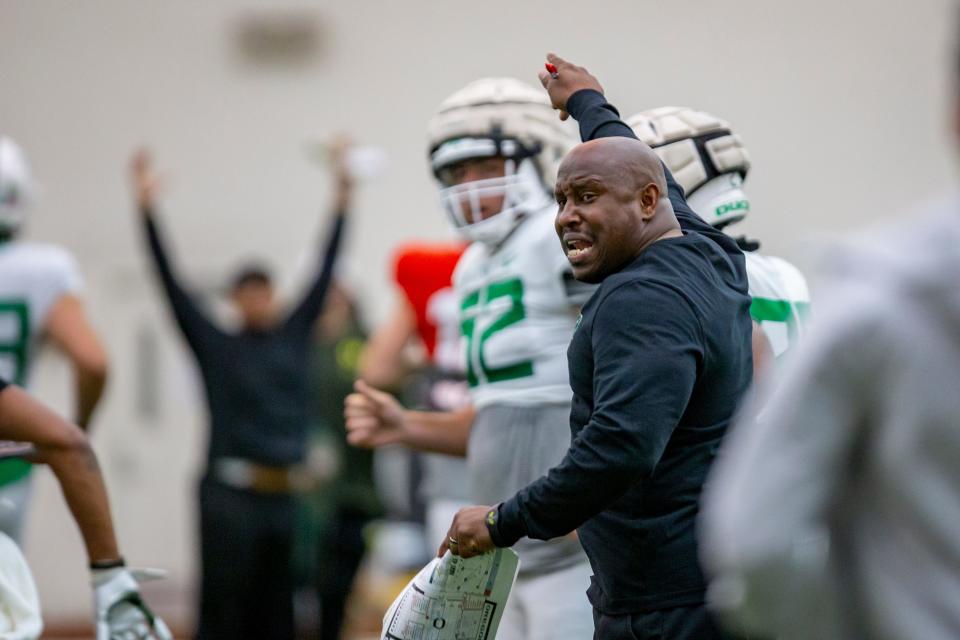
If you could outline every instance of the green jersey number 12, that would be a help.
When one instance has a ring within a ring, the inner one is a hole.
[[[466,296],[461,305],[461,330],[466,339],[467,361],[467,379],[470,386],[478,386],[481,374],[487,383],[492,383],[526,377],[533,375],[533,361],[523,361],[500,367],[491,367],[487,365],[485,355],[486,344],[490,337],[523,320],[526,316],[523,300],[524,286],[519,277],[491,284]],[[478,308],[482,308],[498,298],[507,298],[510,303],[504,312],[478,334],[476,323]]]

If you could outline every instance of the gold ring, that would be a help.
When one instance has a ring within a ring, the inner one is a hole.
[[[458,540],[452,537],[448,537],[448,541],[450,545],[454,545],[459,546]]]

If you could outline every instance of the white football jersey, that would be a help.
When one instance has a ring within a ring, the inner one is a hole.
[[[775,356],[779,358],[803,335],[809,312],[810,298],[806,280],[798,269],[786,261],[777,257],[761,255],[753,252],[745,252],[746,268],[748,277],[749,293],[752,299],[751,316],[763,328],[771,343]]]
[[[31,356],[41,337],[50,311],[60,296],[80,290],[81,282],[78,266],[68,252],[57,246],[14,242],[0,244],[0,376],[19,385],[26,385]]]
[[[468,377],[473,405],[479,408],[491,404],[523,406],[569,402],[571,398],[568,376],[566,352],[577,322],[580,307],[593,292],[593,287],[576,282],[554,228],[555,207],[551,207],[523,221],[505,242],[492,253],[489,246],[480,242],[472,243],[460,260],[453,275],[454,289],[459,300],[461,327],[464,338]]]

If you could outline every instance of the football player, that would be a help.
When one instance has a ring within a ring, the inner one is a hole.
[[[127,569],[118,548],[104,482],[94,453],[85,434],[77,427],[65,421],[20,389],[0,377],[0,438],[34,445],[32,459],[49,465],[61,486],[65,499],[81,532],[88,556],[94,597],[94,620],[97,640],[146,639],[173,640],[170,632],[162,620],[154,615],[141,597],[137,582],[163,575],[153,570]],[[0,534],[0,597],[0,625],[3,629],[3,637],[38,638],[42,627],[33,579],[19,550],[5,535]]]
[[[108,364],[106,353],[86,314],[80,295],[81,280],[78,268],[70,254],[58,246],[25,242],[19,239],[33,191],[30,171],[21,148],[9,138],[0,137],[0,375],[19,385],[28,385],[30,365],[37,348],[45,339],[54,344],[71,361],[75,378],[75,423],[86,429],[101,397],[107,376]],[[0,530],[19,542],[30,488],[30,464],[22,459],[0,461]]]
[[[728,123],[708,113],[684,107],[663,107],[641,112],[626,120],[641,140],[652,147],[685,190],[688,204],[708,223],[726,232],[733,225],[744,219],[751,209],[749,198],[742,187],[751,165],[749,156],[739,136],[734,133]],[[759,253],[760,243],[743,236],[736,238],[745,255],[751,300],[751,315],[768,339],[774,356],[779,359],[793,346],[803,333],[810,304],[810,296],[805,278],[795,266],[780,258]]]
[[[465,409],[469,403],[469,394],[465,378],[465,362],[461,345],[458,302],[452,288],[452,272],[467,246],[463,242],[404,243],[396,250],[393,275],[397,288],[397,300],[388,319],[370,338],[361,357],[360,377],[377,388],[397,388],[414,372],[408,401],[424,409],[450,411]],[[425,507],[424,519],[429,545],[446,534],[452,517],[468,500],[465,462],[462,458],[433,453],[421,454],[422,473],[417,492]],[[421,346],[426,362],[411,364],[408,354],[410,346]]]
[[[473,410],[450,414],[406,411],[390,396],[359,382],[346,407],[351,442],[371,447],[398,442],[421,449],[467,456],[472,500],[494,505],[537,478],[561,460],[571,441],[568,426],[571,398],[565,354],[582,304],[594,290],[576,282],[554,232],[555,203],[551,195],[558,163],[577,140],[572,130],[557,120],[544,93],[509,77],[476,80],[443,102],[428,128],[431,167],[440,187],[441,200],[455,228],[471,243],[452,276],[459,309]],[[514,547],[521,559],[520,571],[497,636],[503,640],[580,639],[592,636],[592,612],[585,595],[592,571],[576,537],[569,536],[551,541],[526,541]]]

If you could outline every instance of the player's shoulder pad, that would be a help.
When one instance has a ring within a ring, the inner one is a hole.
[[[24,243],[18,245],[18,260],[37,268],[78,271],[77,262],[69,251],[58,245],[42,243]]]
[[[748,272],[753,268],[760,268],[768,272],[775,272],[778,278],[788,289],[792,296],[798,299],[805,299],[809,297],[809,288],[805,276],[795,265],[780,257],[752,252],[745,252],[745,256]]]
[[[558,259],[551,262],[567,263],[556,231],[555,226],[556,208],[554,207],[548,210],[539,212],[524,220],[516,232],[516,243],[522,245],[524,251],[536,252],[545,259],[549,256],[554,256]]]
[[[49,279],[55,279],[63,283],[64,287],[71,290],[79,288],[82,280],[78,263],[70,252],[58,245],[42,243],[24,243],[17,246],[17,258],[24,269],[40,278]]]

